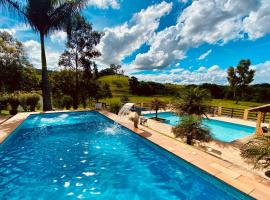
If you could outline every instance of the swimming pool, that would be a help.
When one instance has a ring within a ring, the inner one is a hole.
[[[115,126],[111,120],[96,112],[89,112],[60,113],[36,115],[30,115],[12,134],[5,142],[0,145],[0,199],[84,199],[117,199],[122,200],[131,199],[145,199],[149,200],[166,199],[172,200],[177,199],[245,199],[253,199],[248,196],[179,158],[121,126]]]
[[[252,134],[255,132],[255,128],[253,127],[243,125],[216,120],[210,119],[203,119],[203,124],[207,126],[210,130],[213,138],[220,141],[225,142],[231,142],[235,140],[239,139]],[[180,121],[180,117],[176,115],[172,112],[160,112],[162,113],[158,113],[158,116],[162,118],[166,119],[165,123],[173,126],[177,125]],[[152,117],[156,117],[154,113],[150,113],[152,114],[145,114],[144,116],[148,118]]]

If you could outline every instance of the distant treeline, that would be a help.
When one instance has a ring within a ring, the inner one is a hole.
[[[145,96],[156,95],[164,95],[173,96],[177,95],[180,91],[181,90],[181,86],[173,84],[164,84],[155,82],[151,82],[139,81],[138,80],[136,77],[132,76],[133,77],[129,78],[129,84],[131,93],[135,95]]]
[[[176,96],[181,93],[181,89],[185,87],[195,87],[199,86],[202,89],[208,90],[212,97],[216,99],[229,99],[233,100],[233,93],[232,89],[228,86],[213,84],[206,83],[199,85],[188,85],[184,86],[172,84],[165,84],[153,82],[138,81],[136,77],[129,78],[130,90],[132,94],[137,95],[145,96],[156,95],[169,95]],[[266,84],[260,84],[250,85],[239,100],[245,101],[264,102],[270,102],[270,84],[264,83]]]
[[[266,83],[262,84],[256,84],[248,86],[242,97],[239,97],[239,100],[245,101],[260,102],[270,102],[270,84]],[[200,87],[209,91],[213,98],[218,99],[233,99],[233,92],[229,86],[225,86],[213,84],[210,84],[206,83],[199,86]]]

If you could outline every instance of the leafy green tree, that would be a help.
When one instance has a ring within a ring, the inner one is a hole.
[[[31,26],[34,31],[38,32],[40,36],[41,50],[42,72],[42,81],[43,103],[43,111],[52,110],[51,98],[50,87],[48,76],[46,59],[45,48],[45,43],[44,41],[45,37],[53,31],[59,30],[64,28],[70,31],[70,22],[73,16],[86,4],[87,0],[28,0],[24,1],[6,0],[1,0],[0,3],[1,7],[6,7],[11,11],[13,15],[18,15],[19,19]]]
[[[121,70],[122,66],[120,65],[112,64],[108,67],[110,68],[106,68],[102,70],[99,72],[99,76],[115,75],[123,75],[124,71],[123,73],[123,70]]]
[[[241,151],[241,156],[246,159],[250,162],[254,164],[254,168],[263,169],[269,169],[270,165],[270,135],[263,135],[265,136],[260,136],[250,140],[250,141],[242,146]]]
[[[62,103],[61,100],[64,95],[72,97],[76,96],[75,95],[75,72],[70,70],[64,70],[66,69],[59,71],[54,71],[51,76],[52,90],[52,91],[54,106],[58,107],[62,107]]]
[[[202,125],[202,119],[199,117],[197,116],[187,115],[182,117],[181,122],[177,126],[173,128],[173,133],[174,133],[176,137],[185,138],[187,144],[192,145],[192,143],[194,139],[207,142],[211,140],[211,136],[210,132],[206,127]]]
[[[150,105],[151,109],[155,111],[155,118],[157,121],[158,117],[158,111],[161,109],[165,109],[166,107],[166,103],[156,98],[149,103],[151,103]]]
[[[198,87],[189,87],[181,91],[180,98],[178,98],[174,105],[174,109],[175,109],[177,114],[181,116],[186,115],[195,115],[200,117],[204,115],[205,116],[206,116],[205,109],[207,105],[207,103],[210,99],[210,95],[207,90],[201,89]]]
[[[13,92],[18,90],[29,91],[37,89],[39,84],[39,78],[36,71],[29,62],[23,47],[22,43],[17,40],[11,35],[9,33],[0,31],[0,91],[5,92]]]
[[[136,94],[137,93],[137,89],[139,85],[139,82],[137,78],[133,76],[132,75],[129,79],[129,86],[132,94]]]
[[[93,31],[92,27],[84,18],[79,15],[77,15],[71,24],[71,28],[70,35],[67,42],[65,51],[60,57],[59,62],[59,66],[71,70],[75,72],[75,92],[73,96],[73,105],[74,109],[78,109],[79,99],[80,82],[79,80],[80,70],[85,70],[85,73],[90,73],[89,79],[93,78],[93,74],[92,71],[91,66],[95,66],[92,59],[101,55],[100,52],[95,49],[95,47],[100,41],[101,37],[101,33],[97,32],[98,31]]]
[[[102,84],[99,82],[95,82],[95,87],[94,87],[95,89],[94,94],[94,98],[96,101],[98,103],[100,99],[107,98],[111,98],[112,96],[111,89],[110,91],[110,86],[107,84]]]
[[[234,67],[229,67],[227,73],[227,79],[233,92],[233,99],[238,103],[239,98],[237,96],[238,91],[241,98],[242,98],[244,93],[246,90],[249,84],[254,80],[255,71],[256,70],[250,69],[251,64],[250,60],[241,60],[235,69]]]

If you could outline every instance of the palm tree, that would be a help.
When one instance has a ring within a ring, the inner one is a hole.
[[[211,137],[210,131],[208,130],[206,126],[202,126],[202,117],[203,115],[207,117],[205,110],[206,106],[206,102],[210,99],[209,93],[205,90],[201,89],[198,87],[189,87],[183,90],[178,101],[174,104],[174,108],[177,114],[182,117],[179,124],[174,128],[173,127],[173,132],[176,137],[185,137],[188,144],[192,144],[193,139],[205,141],[210,141]]]
[[[150,106],[152,110],[155,110],[155,115],[156,113],[155,118],[157,121],[157,116],[158,110],[163,109],[167,108],[166,107],[166,106],[165,102],[162,101],[156,98],[150,102],[151,104]]]
[[[184,89],[180,95],[180,97],[176,103],[174,103],[174,108],[177,114],[181,116],[186,115],[193,115],[200,116],[204,115],[206,116],[205,110],[206,106],[206,102],[210,99],[210,97],[209,93],[205,90],[201,89],[198,87],[189,87],[191,88]]]
[[[254,168],[263,168],[265,169],[270,167],[270,135],[262,135],[264,136],[259,136],[253,139],[252,139],[247,143],[242,146],[241,151],[241,156],[249,161],[254,164]]]
[[[181,121],[177,126],[173,128],[173,132],[176,137],[185,138],[186,138],[186,143],[190,145],[192,145],[192,143],[193,139],[194,139],[207,142],[211,140],[211,136],[210,132],[206,127],[202,125],[202,120],[200,117],[189,115],[187,115],[182,117]]]
[[[51,98],[50,87],[48,76],[46,59],[45,46],[44,40],[47,35],[54,31],[64,29],[70,30],[70,23],[69,23],[74,15],[78,13],[79,9],[80,11],[88,0],[28,0],[24,1],[6,0],[0,0],[0,5],[5,7],[28,25],[30,25],[34,31],[38,32],[40,37],[41,51],[42,73],[42,82],[43,104],[43,110],[45,111],[52,110]]]

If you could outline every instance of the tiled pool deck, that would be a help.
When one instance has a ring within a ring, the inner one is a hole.
[[[132,122],[126,119],[122,119],[117,121],[122,125],[133,131],[137,134],[149,140],[176,155],[187,161],[227,183],[257,199],[261,199],[270,200],[270,182],[265,179],[246,170],[244,170],[240,167],[236,165],[218,158],[200,150],[193,147],[185,144],[167,136],[161,134],[153,130],[143,126],[139,126],[139,128],[135,129]],[[21,123],[32,113],[20,113],[8,120],[4,123],[0,125],[0,143]],[[101,113],[113,120],[116,120],[116,115],[105,111],[99,113]]]

